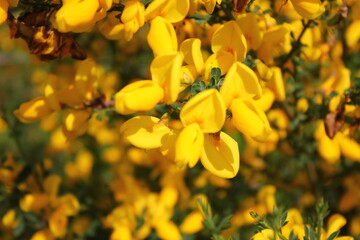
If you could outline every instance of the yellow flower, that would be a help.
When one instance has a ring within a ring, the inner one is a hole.
[[[54,237],[60,238],[65,236],[67,229],[68,222],[68,218],[65,214],[64,212],[65,210],[66,209],[61,206],[55,210],[55,211],[50,214],[48,222],[49,222],[49,227],[51,232]]]
[[[23,211],[28,212],[37,212],[47,207],[50,201],[48,194],[40,193],[28,193],[30,194],[26,194],[20,201],[20,207]]]
[[[189,0],[155,0],[151,2],[151,4],[146,8],[145,13],[145,17],[146,21],[156,18],[158,16],[160,16],[167,20],[171,23],[174,23],[182,21],[184,19],[188,13],[190,7],[190,3]]]
[[[189,38],[182,42],[180,46],[180,52],[183,54],[184,58],[184,62],[190,65],[195,67],[197,73],[200,74],[202,73],[204,66],[204,62],[201,50],[201,40],[197,38]]]
[[[237,19],[237,21],[241,29],[244,34],[247,41],[247,46],[249,51],[251,49],[256,50],[260,47],[262,40],[262,33],[261,33],[257,19],[257,15],[254,13],[248,13],[240,15]]]
[[[239,62],[235,62],[230,68],[225,78],[220,90],[221,96],[223,97],[225,104],[227,108],[231,105],[232,100],[236,98],[242,98],[259,99],[262,94],[262,90],[257,77],[255,73],[246,65]]]
[[[200,0],[205,6],[207,13],[211,14],[214,10],[217,2],[218,5],[219,4],[221,4],[222,0]]]
[[[16,211],[14,209],[10,209],[4,214],[1,220],[2,220],[2,224],[7,228],[15,229],[18,225],[19,222],[18,221],[16,217]]]
[[[169,240],[181,240],[182,238],[179,230],[175,223],[174,223],[171,221],[162,221],[157,224],[156,225],[156,231],[157,235],[160,239]]]
[[[360,36],[360,20],[355,20],[350,24],[346,30],[345,35],[346,44],[351,48],[357,46],[355,45],[359,42]]]
[[[118,113],[127,115],[134,113],[138,111],[148,111],[154,108],[156,104],[162,100],[164,96],[164,92],[162,88],[156,83],[150,80],[140,80],[127,85],[115,94],[115,109]]]
[[[49,230],[49,229],[38,230],[34,235],[33,234],[30,240],[53,240],[55,239],[52,234]]]
[[[199,93],[193,97],[185,104],[180,113],[180,118],[185,126],[189,125],[193,123],[197,123],[201,128],[202,132],[207,133],[215,133],[220,131],[225,121],[226,109],[225,105],[220,94],[217,90],[213,89],[209,89]]]
[[[165,53],[154,58],[151,64],[150,69],[152,77],[152,80],[160,86],[161,86],[164,91],[164,97],[163,101],[168,104],[172,103],[176,101],[180,90],[181,71],[181,67],[183,59],[183,55],[177,52],[173,52],[171,53]]]
[[[1,1],[0,2],[0,24],[1,24],[6,21],[7,17],[8,8],[11,6],[17,6],[18,2],[18,0],[3,0]]]
[[[176,34],[174,28],[171,23],[167,20],[161,17],[156,17],[151,21],[150,28],[149,32],[147,36],[147,40],[154,53],[154,55],[160,55],[164,53],[167,53],[177,51],[178,47],[178,43]]]
[[[232,54],[236,60],[241,62],[245,60],[247,50],[247,46],[245,37],[238,24],[234,21],[229,21],[217,29],[212,38],[211,43],[211,48],[214,53],[223,50],[228,52]]]
[[[325,9],[324,5],[323,4],[320,0],[291,0],[291,2],[297,13],[303,17],[303,18],[310,19],[314,19],[318,17],[324,13]]]
[[[232,113],[232,122],[237,129],[244,134],[251,137],[255,140],[260,141],[265,141],[270,134],[272,130],[270,126],[269,122],[264,112],[252,101],[248,99],[239,98],[234,100],[233,99],[230,109]]]
[[[240,158],[238,146],[237,142],[224,132],[220,132],[220,135],[208,134],[204,134],[204,148],[201,155],[201,162],[205,168],[215,175],[220,177],[227,178],[233,178],[238,172],[240,164]]]
[[[192,123],[183,129],[178,135],[175,145],[175,161],[179,167],[189,164],[189,167],[194,167],[200,158],[204,143],[204,135],[197,123]]]
[[[145,149],[152,149],[161,147],[163,144],[162,139],[165,135],[170,133],[170,129],[166,126],[164,124],[160,123],[160,119],[150,116],[138,116],[133,118],[132,118],[121,125],[120,131],[125,139],[134,146]]]
[[[64,134],[67,138],[67,139],[71,141],[75,139],[79,136],[85,133],[87,129],[88,123],[91,113],[87,110],[74,110],[70,109],[66,111],[65,110],[63,117],[63,127],[62,129]]]
[[[144,25],[145,19],[144,15],[145,9],[144,5],[138,0],[131,0],[124,3],[124,9],[122,13],[117,11],[113,11],[108,14],[106,21],[101,24],[100,29],[101,33],[111,40],[124,39],[127,41],[130,41],[135,33]],[[116,17],[121,13],[121,21]]]
[[[49,115],[53,112],[53,110],[45,97],[41,96],[33,99],[20,105],[19,109],[15,110],[14,113],[19,120],[24,123],[31,123],[39,120]]]
[[[55,21],[54,26],[61,32],[84,32],[89,30],[93,27],[96,22],[100,20],[106,16],[106,12],[111,6],[112,1],[110,0],[102,1],[104,0],[66,0],[62,6],[58,11],[55,16]]]
[[[193,211],[188,215],[186,217],[181,224],[180,227],[181,232],[185,234],[194,234],[197,232],[198,232],[203,229],[203,225],[202,223],[204,218],[201,212],[197,211]]]

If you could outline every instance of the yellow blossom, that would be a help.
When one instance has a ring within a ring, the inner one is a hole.
[[[161,86],[164,91],[164,97],[163,101],[168,104],[172,103],[176,101],[179,93],[180,87],[181,72],[181,68],[183,57],[180,53],[176,52],[166,53],[155,57],[151,64],[150,69],[152,77],[152,80],[160,86]]]
[[[245,60],[247,50],[247,46],[245,37],[238,24],[234,21],[229,21],[217,29],[212,38],[211,43],[211,48],[214,53],[221,50],[226,51],[232,54],[236,60],[241,62]]]
[[[204,149],[201,155],[201,161],[204,167],[212,173],[217,176],[225,178],[231,178],[235,176],[238,172],[240,163],[240,158],[238,146],[237,142],[224,132],[220,132],[220,135],[208,134],[204,134]]]
[[[192,123],[183,129],[179,134],[176,140],[175,153],[175,161],[178,166],[183,166],[187,164],[191,167],[194,167],[200,158],[203,147],[204,141],[204,135],[201,130],[197,123]]]
[[[234,100],[233,99],[230,109],[232,113],[232,122],[237,129],[241,132],[251,137],[255,140],[260,141],[264,141],[269,136],[271,132],[271,128],[268,120],[265,114],[253,101],[246,99],[239,98]]]
[[[324,5],[323,4],[320,0],[291,0],[291,2],[296,12],[304,18],[309,19],[314,19],[318,17],[324,13],[325,9]]]
[[[161,17],[155,17],[151,22],[150,26],[150,30],[147,36],[147,40],[155,55],[177,51],[178,47],[178,43],[176,34],[174,28],[171,23],[167,20]]]
[[[133,118],[132,118],[121,125],[120,131],[126,140],[135,146],[141,148],[145,149],[149,149],[158,148],[162,146],[162,138],[171,131],[169,128],[160,122],[160,119],[150,116],[138,116]]]
[[[164,96],[164,92],[162,88],[156,83],[150,80],[140,80],[127,85],[115,94],[115,109],[118,113],[123,114],[130,114],[134,113],[138,111],[148,111],[154,108],[154,106],[162,100]]]
[[[200,126],[201,130],[205,133],[214,133],[220,131],[225,121],[226,108],[220,94],[217,90],[213,89],[209,89],[197,94],[193,97],[185,104],[180,113],[180,118],[184,125],[186,126],[192,123],[196,123]]]
[[[151,2],[151,3],[146,9],[145,13],[145,17],[146,21],[156,18],[158,16],[160,16],[167,20],[171,23],[174,23],[182,21],[186,16],[188,12],[190,7],[190,3],[189,0],[155,0]]]
[[[225,78],[222,86],[220,90],[221,96],[223,97],[225,104],[227,108],[231,105],[232,100],[236,98],[250,98],[255,100],[260,98],[262,94],[262,90],[257,77],[253,71],[249,67],[244,64],[239,62],[235,62],[230,68]]]
[[[45,97],[41,96],[33,99],[20,105],[19,109],[15,110],[14,113],[19,120],[25,123],[31,123],[39,120],[51,114],[53,111],[50,105]]]
[[[181,232],[185,234],[194,234],[197,232],[198,232],[203,229],[203,225],[202,223],[204,218],[201,212],[197,211],[193,211],[188,215],[186,217],[181,224],[180,227]]]

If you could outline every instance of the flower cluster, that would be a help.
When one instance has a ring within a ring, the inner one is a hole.
[[[0,0],[0,78],[0,95],[0,206],[0,238],[41,240],[89,238],[130,239],[224,239],[239,231],[243,239],[336,239],[340,228],[344,226],[347,235],[360,234],[359,186],[360,154],[360,17],[356,14],[360,9],[360,2],[355,0],[120,0]],[[309,226],[304,217],[321,198],[327,199],[334,214],[327,219],[324,212],[318,211],[315,218],[316,224]],[[221,220],[205,207],[209,204],[221,215],[232,214],[232,219],[225,217]],[[283,215],[279,223],[277,214],[285,207],[290,208],[287,215]],[[257,224],[261,231],[255,234],[250,224]],[[266,221],[266,214],[274,221]]]

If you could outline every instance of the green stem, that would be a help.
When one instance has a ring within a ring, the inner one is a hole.
[[[296,42],[295,46],[299,46],[299,44],[306,30],[310,27],[313,22],[312,20],[308,20],[308,21],[304,26],[301,32],[296,41]],[[285,64],[293,55],[299,48],[300,47],[295,47],[293,46],[289,53],[286,55],[285,59],[281,62],[281,66]]]

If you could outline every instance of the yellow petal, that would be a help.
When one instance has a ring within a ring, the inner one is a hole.
[[[339,214],[334,214],[332,215],[331,215],[328,221],[327,236],[328,237],[333,233],[339,230],[346,224],[346,218]]]
[[[232,53],[228,52],[224,50],[220,50],[208,57],[205,63],[205,79],[209,80],[212,68],[220,68],[221,72],[221,74],[226,74],[231,66],[235,61],[236,60]]]
[[[190,1],[188,0],[154,0],[156,1],[152,1],[150,5],[146,8],[145,15],[146,20],[149,20],[154,18],[157,16],[161,16],[166,19],[171,23],[174,23],[182,21],[185,18],[189,11],[190,7]]]
[[[164,91],[164,102],[168,104],[172,103],[176,101],[180,90],[180,86],[181,74],[182,74],[181,69],[183,58],[181,54],[177,52],[171,52],[173,53],[168,53],[157,56],[152,62],[150,68],[152,79],[155,82],[160,86],[161,86]]]
[[[257,50],[261,44],[262,40],[262,36],[257,19],[257,14],[253,13],[248,13],[240,15],[237,20],[238,23],[247,41],[247,45],[248,49],[250,49]]]
[[[156,231],[157,235],[160,239],[169,240],[181,240],[182,238],[179,230],[176,225],[173,222],[169,221],[160,221],[156,226]]]
[[[54,237],[60,238],[65,236],[64,235],[66,234],[68,223],[68,218],[64,213],[64,209],[61,207],[60,207],[50,214],[48,221],[49,226],[50,230]]]
[[[53,109],[56,111],[60,111],[61,109],[60,101],[59,100],[57,94],[56,87],[58,84],[58,78],[54,75],[49,75],[46,81],[44,88],[44,95],[47,99],[48,102],[52,109]]]
[[[244,64],[239,62],[235,62],[230,68],[225,78],[222,86],[220,90],[221,96],[223,97],[225,104],[227,108],[230,106],[231,102],[234,98],[245,98],[258,99],[261,97],[262,91],[259,81],[255,73],[249,67]]]
[[[173,208],[178,200],[179,194],[176,188],[175,187],[167,186],[161,190],[161,191],[159,195],[159,202],[165,207],[169,208]]]
[[[185,234],[194,234],[197,232],[198,232],[203,229],[203,225],[202,222],[204,218],[201,212],[197,211],[195,211],[186,216],[186,217],[181,224],[180,227],[181,232]]]
[[[201,155],[201,161],[204,167],[208,170],[213,174],[220,177],[227,178],[231,178],[235,176],[238,172],[240,163],[240,158],[238,146],[237,142],[224,132],[220,132],[220,135],[209,134],[205,134],[204,139],[204,147],[203,151]]]
[[[345,136],[342,134],[340,134],[339,137],[339,143],[341,152],[343,155],[351,160],[356,161],[360,161],[360,145],[355,139]]]
[[[14,113],[19,120],[24,123],[31,123],[39,120],[51,114],[53,111],[50,105],[47,100],[44,96],[40,96],[33,99],[20,105],[19,109],[15,110]]]
[[[226,108],[224,103],[220,94],[217,90],[213,89],[209,89],[199,93],[193,97],[185,104],[180,113],[180,118],[182,122],[185,126],[189,125],[192,123],[196,123],[200,126],[201,130],[205,133],[214,133],[220,131],[225,122],[226,112]]]
[[[8,1],[4,0],[0,1],[0,24],[1,24],[6,21],[7,17],[7,14],[9,5]]]
[[[273,73],[271,78],[267,85],[270,89],[274,91],[276,99],[276,100],[280,101],[284,101],[286,96],[285,92],[285,88],[283,79],[281,69],[277,67],[272,67],[271,70]]]
[[[237,23],[234,21],[229,21],[217,29],[212,38],[211,43],[211,48],[214,53],[221,50],[227,51],[231,53],[235,58],[237,60],[241,62],[245,60],[247,50],[247,46],[245,37]]]
[[[211,14],[214,11],[216,4],[217,1],[215,0],[202,0],[205,6],[207,13]]]
[[[57,12],[55,16],[56,25],[57,29],[61,32],[80,32],[85,31],[91,28],[95,23],[95,19],[97,11],[100,6],[98,0],[89,0],[85,1],[71,1],[63,5]]]
[[[147,40],[155,55],[177,51],[178,47],[177,37],[174,28],[171,23],[167,20],[161,17],[156,17],[156,18],[152,20],[150,26],[150,30],[147,36]]]
[[[160,102],[163,99],[164,93],[163,89],[156,83],[150,80],[140,80],[142,81],[137,81],[129,84],[125,86],[125,87],[115,94],[115,109],[118,113],[123,114],[130,114],[134,113],[138,111],[148,111],[154,108],[156,104]]]
[[[38,231],[33,235],[32,236],[30,240],[53,240],[54,238],[50,231],[48,229],[44,229],[39,231]]]
[[[261,109],[265,112],[269,110],[271,107],[275,99],[275,95],[274,92],[267,88],[264,88],[263,91],[262,97],[258,100],[255,101],[255,104]]]
[[[157,148],[162,146],[162,140],[163,136],[170,133],[170,129],[163,124],[159,123],[160,119],[150,116],[139,116],[132,118],[121,125],[120,131],[123,135],[125,139],[133,145],[140,148],[147,149],[152,149]]]
[[[63,122],[66,129],[66,130],[71,131],[75,131],[77,130],[86,124],[89,119],[90,115],[90,112],[86,110],[68,110],[64,113],[63,118]]]
[[[232,114],[232,122],[237,129],[244,134],[251,137],[257,141],[265,141],[270,134],[272,129],[271,128],[268,120],[265,114],[253,101],[246,99],[234,99],[230,107]]]
[[[325,9],[325,8],[321,1],[319,0],[291,0],[292,3],[294,8],[295,8],[296,12],[304,18],[309,19],[313,19],[318,17],[324,13]]]
[[[200,39],[196,38],[190,38],[181,43],[180,48],[180,50],[184,56],[184,60],[187,64],[195,66],[196,70],[199,74],[202,72],[204,66],[204,62],[203,57],[201,51],[201,43]]]
[[[133,239],[131,231],[128,226],[119,226],[115,228],[110,237],[110,240],[131,240]]]
[[[175,150],[175,159],[176,163],[180,166],[185,166],[183,165],[189,164],[190,167],[194,167],[200,158],[203,147],[204,141],[204,136],[198,124],[196,123],[192,123],[183,129],[179,134],[176,141]]]
[[[323,158],[328,162],[332,164],[336,163],[340,158],[341,153],[340,151],[340,147],[336,138],[332,139],[330,139],[327,135],[323,134],[318,140],[318,144],[317,148],[319,155]]]
[[[353,47],[359,42],[360,36],[360,20],[355,20],[350,24],[346,30],[345,36],[346,42],[349,47]]]

